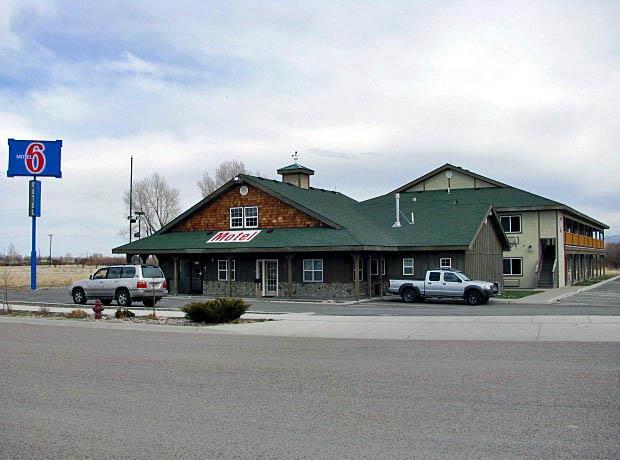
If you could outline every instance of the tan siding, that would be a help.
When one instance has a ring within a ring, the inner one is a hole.
[[[471,278],[500,283],[500,290],[503,286],[502,275],[502,258],[503,252],[500,238],[498,232],[487,218],[481,229],[470,250],[466,252],[465,259],[465,273]]]
[[[465,189],[482,188],[497,187],[490,183],[461,172],[459,171],[452,170],[452,177],[450,180],[450,185],[451,189]],[[448,179],[445,175],[446,171],[442,171],[405,191],[409,192],[418,191],[443,190],[447,190],[448,186]]]

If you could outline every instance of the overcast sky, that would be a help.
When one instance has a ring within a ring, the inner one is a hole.
[[[158,170],[180,191],[183,210],[200,199],[196,182],[203,170],[212,171],[222,159],[236,158],[273,179],[277,168],[290,163],[293,150],[299,150],[301,163],[316,170],[312,184],[363,199],[388,191],[448,162],[572,206],[612,226],[609,234],[620,233],[620,1],[446,2],[383,1],[223,2],[193,1],[0,1],[0,138],[5,146],[0,165],[6,172],[8,139],[63,139],[63,179],[43,178],[43,213],[38,230],[41,252],[47,253],[47,233],[54,233],[54,254],[108,253],[123,241],[118,231],[126,225],[121,196],[129,181],[129,157],[133,153],[137,180]],[[22,254],[29,251],[30,221],[27,215],[27,178],[6,178],[4,172],[0,182],[0,252],[13,243]]]

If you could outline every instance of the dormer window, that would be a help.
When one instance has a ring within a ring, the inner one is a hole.
[[[257,228],[259,223],[258,210],[258,206],[252,206],[248,207],[236,207],[230,208],[230,229],[253,228]]]

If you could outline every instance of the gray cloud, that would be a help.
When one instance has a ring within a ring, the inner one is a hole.
[[[304,163],[316,170],[313,184],[363,198],[387,191],[447,161],[575,206],[608,223],[620,233],[618,205],[620,158],[620,92],[619,5],[615,2],[311,2],[169,3],[81,2],[4,2],[0,29],[0,135],[4,138],[64,138],[64,179],[44,182],[44,216],[39,227],[44,232],[72,235],[57,247],[62,252],[106,252],[121,241],[115,232],[124,224],[121,196],[127,181],[129,154],[136,157],[136,177],[162,171],[179,190],[185,207],[200,199],[195,183],[203,169],[213,169],[221,159],[234,157],[274,178],[276,168],[288,163],[292,152],[299,149]],[[29,224],[25,214],[25,179],[2,179],[0,211],[6,228],[0,232],[0,249],[12,242],[27,251]],[[94,236],[80,240],[81,233]]]

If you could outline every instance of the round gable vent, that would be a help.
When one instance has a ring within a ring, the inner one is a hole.
[[[248,194],[249,190],[247,186],[244,185],[240,187],[240,193],[242,196],[246,196]]]

